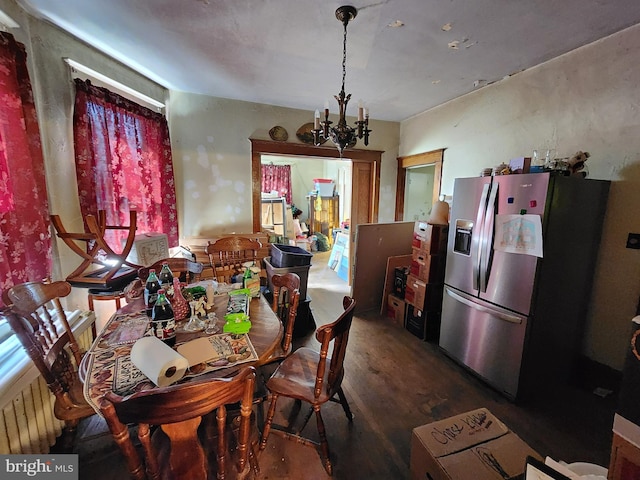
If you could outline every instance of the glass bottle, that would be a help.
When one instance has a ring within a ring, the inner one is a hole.
[[[181,289],[180,281],[178,277],[173,277],[173,289],[174,293],[171,303],[176,321],[180,321],[188,317],[189,311],[189,305],[187,301],[182,294]]]
[[[163,262],[161,270],[158,276],[161,285],[164,290],[168,292],[173,283],[173,275],[168,263],[169,262]]]
[[[153,334],[168,345],[172,347],[175,345],[176,339],[176,329],[174,313],[171,305],[166,296],[166,292],[162,287],[158,292],[158,297],[153,309],[153,313],[151,323]]]
[[[161,287],[160,282],[156,274],[155,269],[150,269],[148,277],[145,284],[144,294],[144,298],[146,314],[148,317],[152,317],[153,307],[157,299],[158,293]]]

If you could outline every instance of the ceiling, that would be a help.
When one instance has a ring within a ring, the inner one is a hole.
[[[332,112],[337,113],[337,103],[331,98],[341,90],[343,26],[335,17],[335,9],[344,3],[357,7],[358,15],[348,26],[346,92],[353,95],[347,113],[355,116],[358,100],[364,101],[373,119],[399,121],[558,56],[640,22],[640,0],[380,0],[349,2],[314,0],[16,0],[31,14],[49,21],[169,89],[306,110],[322,109],[327,98]]]

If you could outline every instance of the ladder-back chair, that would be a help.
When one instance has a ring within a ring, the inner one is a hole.
[[[214,273],[214,277],[217,281],[227,283],[232,283],[232,277],[243,272],[245,265],[256,265],[258,252],[262,246],[260,241],[238,236],[230,236],[221,238],[212,243],[208,244],[206,250]]]
[[[251,416],[255,371],[252,366],[241,370],[234,378],[217,378],[170,386],[139,392],[125,398],[108,391],[101,400],[100,407],[115,441],[125,457],[130,474],[134,479],[163,478],[190,480],[213,478],[223,479],[227,473],[235,475],[246,474],[252,469],[258,470],[257,461],[251,447]],[[227,410],[225,405],[240,402],[240,420],[237,429],[227,421]],[[129,435],[127,424],[137,424],[139,438],[144,456],[143,461]],[[230,438],[236,439],[234,471],[227,461]],[[160,427],[151,434],[151,425]]]
[[[201,263],[184,258],[166,258],[156,262],[151,266],[138,269],[138,278],[129,284],[124,290],[127,300],[130,301],[143,295],[146,281],[151,269],[155,269],[157,275],[160,271],[163,263],[167,262],[174,276],[178,276],[181,283],[186,283],[188,284],[200,281],[202,272],[205,266]]]
[[[71,285],[63,280],[54,282],[30,282],[15,286],[9,289],[4,296],[11,304],[1,312],[45,380],[50,390],[55,396],[54,413],[57,418],[64,421],[68,432],[73,433],[80,419],[94,415],[95,411],[85,400],[77,370],[82,358],[82,353],[73,334],[59,299],[66,296],[71,292]],[[67,348],[71,351],[73,359],[69,355]]]
[[[285,358],[267,382],[267,387],[271,394],[271,401],[259,449],[264,451],[269,436],[272,429],[301,443],[318,447],[316,443],[299,435],[315,410],[320,442],[320,453],[326,470],[331,476],[332,472],[329,448],[321,412],[321,406],[328,401],[339,402],[342,406],[348,421],[352,422],[353,417],[341,386],[344,375],[344,361],[350,328],[356,301],[346,295],[343,300],[344,311],[335,322],[319,327],[316,331],[316,338],[320,343],[320,353],[308,347],[299,348]],[[312,407],[304,418],[301,427],[294,433],[290,433],[290,428],[278,426],[273,424],[277,401],[282,396],[309,403]],[[330,356],[328,351],[333,340],[333,348]]]
[[[265,386],[266,382],[275,369],[292,351],[292,341],[300,294],[300,277],[295,273],[290,272],[280,275],[272,275],[273,292],[272,309],[284,326],[284,335],[281,343],[274,352],[259,368],[258,380],[253,402],[259,404],[257,409],[259,426],[263,428],[264,420],[263,404],[268,400],[268,394]]]

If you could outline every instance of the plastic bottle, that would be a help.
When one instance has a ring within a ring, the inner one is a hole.
[[[158,276],[161,286],[167,292],[173,283],[173,275],[171,270],[169,267],[168,262],[163,262],[161,270]]]
[[[166,292],[163,288],[158,291],[158,297],[153,309],[153,313],[151,322],[153,334],[168,345],[172,347],[175,345],[176,341],[175,319],[172,307],[166,296]]]
[[[152,317],[153,307],[156,302],[159,291],[161,287],[160,282],[156,274],[155,269],[150,269],[148,278],[145,284],[144,295],[145,309],[148,317]]]

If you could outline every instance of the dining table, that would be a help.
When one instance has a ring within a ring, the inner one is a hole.
[[[137,298],[116,311],[107,322],[83,357],[78,369],[80,378],[84,385],[84,396],[99,414],[100,400],[106,392],[111,391],[124,397],[139,391],[158,388],[154,383],[137,369],[133,363],[130,355],[132,347],[139,338],[151,335],[150,321],[145,312],[144,302],[142,298]],[[265,363],[272,355],[282,340],[284,326],[262,294],[257,297],[250,297],[249,306],[249,316],[251,327],[247,335],[235,335],[239,342],[243,340],[250,346],[251,354],[248,359],[225,366],[210,364],[200,364],[190,367],[176,385],[187,384],[191,381],[234,376],[242,367],[253,366],[257,367]],[[204,329],[196,332],[188,331],[184,328],[190,317],[176,323],[176,344],[174,349],[187,342],[204,337],[223,337],[224,318],[227,312],[228,294],[215,295],[214,305],[206,313],[216,312],[218,332],[208,335]]]

